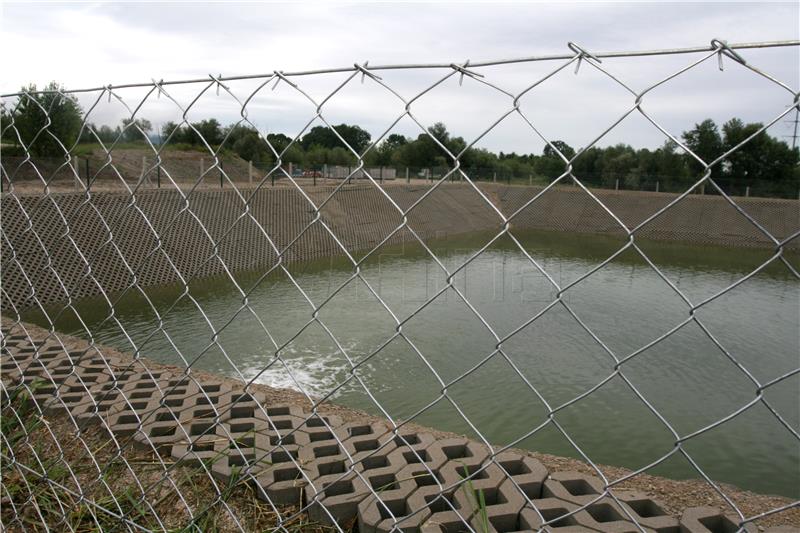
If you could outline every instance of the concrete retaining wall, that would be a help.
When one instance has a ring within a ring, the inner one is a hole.
[[[196,190],[185,201],[177,191],[151,190],[137,193],[135,203],[127,193],[94,193],[89,201],[80,193],[53,194],[46,198],[36,195],[5,196],[2,200],[2,267],[3,309],[31,307],[37,299],[45,305],[73,298],[122,290],[135,283],[145,286],[222,273],[224,264],[232,271],[271,267],[278,261],[277,247],[287,262],[343,255],[341,247],[314,218],[314,210],[298,191],[289,187],[254,191],[242,190],[246,203],[232,190]],[[636,234],[642,237],[719,245],[772,247],[770,240],[721,197],[689,196]],[[414,240],[406,228],[391,234],[404,221],[399,211],[372,184],[357,184],[340,189],[321,209],[320,216],[354,258],[392,235],[388,243]],[[408,224],[423,239],[502,228],[502,218],[466,183],[444,183],[408,214]],[[621,227],[582,190],[566,188],[548,191],[511,220],[513,227],[625,236]],[[737,199],[737,203],[777,238],[784,239],[800,229],[800,202],[793,200],[759,199]],[[635,226],[676,197],[670,194],[596,191],[597,196],[629,227]],[[490,184],[480,185],[487,195],[506,216],[515,212],[541,189]],[[400,209],[407,209],[430,188],[426,185],[397,184],[384,188]],[[306,191],[319,206],[330,194],[334,187],[315,187]],[[795,239],[787,246],[800,249],[800,239]]]

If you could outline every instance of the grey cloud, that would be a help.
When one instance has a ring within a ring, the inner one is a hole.
[[[572,40],[591,50],[628,50],[706,45],[713,36],[739,42],[799,38],[797,3],[633,4],[318,4],[108,4],[6,5],[3,37],[21,43],[25,51],[6,61],[0,86],[5,93],[32,81],[41,85],[54,78],[73,88],[159,79],[195,78],[220,73],[227,75],[345,66],[370,59],[370,64],[464,61],[567,53],[566,42]],[[790,96],[728,61],[725,73],[718,72],[715,60],[653,91],[644,104],[668,130],[676,134],[709,116],[720,123],[736,115],[750,121],[767,121],[791,101]],[[543,84],[523,99],[523,109],[543,132],[579,146],[590,141],[633,104],[633,97],[585,65],[576,77],[571,68]],[[480,134],[509,104],[507,99],[476,90],[469,79],[462,88],[452,82],[423,97],[414,108],[425,124],[438,120],[469,140]],[[348,87],[323,109],[334,120],[363,124],[376,136],[403,111],[381,92],[360,87]],[[264,90],[249,109],[252,121],[272,131],[297,132],[313,113],[313,106],[290,95],[285,85],[275,92]],[[639,91],[699,57],[685,56],[605,60],[603,66]],[[744,51],[745,58],[797,90],[800,76],[800,48]],[[540,148],[541,142],[517,117],[502,124],[478,144],[494,150],[526,152]],[[556,62],[481,68],[491,82],[517,93],[557,66]],[[640,117],[628,119],[600,143],[628,142],[637,146],[660,146],[665,136]],[[445,71],[385,71],[384,80],[406,97],[412,97]],[[241,119],[237,106],[205,98],[188,116],[192,120],[214,115],[224,123]],[[294,80],[321,100],[340,78],[318,76]],[[181,118],[178,110],[162,103],[144,106],[141,112],[156,124]],[[97,123],[116,122],[123,116],[120,108],[104,104],[90,118]],[[244,100],[256,83],[231,83],[238,97]],[[405,119],[395,130],[406,135],[417,135],[420,129]],[[192,96],[188,87],[170,87],[186,104]],[[118,91],[133,106],[142,91]],[[90,104],[92,94],[80,96],[84,108]]]

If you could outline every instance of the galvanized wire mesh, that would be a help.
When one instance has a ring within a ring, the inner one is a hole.
[[[764,391],[800,373],[800,367],[763,382],[707,329],[698,311],[777,262],[799,280],[800,274],[784,254],[800,231],[777,237],[712,180],[712,170],[754,137],[796,110],[800,104],[798,89],[763,72],[744,58],[747,48],[799,45],[795,42],[730,45],[715,39],[710,46],[695,49],[596,54],[570,42],[568,54],[488,63],[379,66],[359,64],[343,69],[247,76],[260,82],[253,94],[235,94],[223,77],[87,89],[96,98],[85,114],[83,128],[88,129],[94,106],[104,99],[116,99],[134,120],[145,103],[157,97],[171,102],[202,141],[209,164],[191,183],[178,182],[163,165],[164,145],[154,145],[134,121],[151,154],[139,180],[131,183],[116,166],[115,143],[106,144],[91,129],[106,159],[96,175],[82,176],[73,159],[77,144],[67,145],[50,131],[49,111],[27,92],[3,96],[4,106],[36,105],[48,120],[27,145],[12,119],[2,125],[4,135],[14,134],[26,152],[21,159],[2,158],[3,210],[16,212],[23,223],[3,226],[3,397],[4,529],[24,529],[37,522],[42,530],[75,530],[75,511],[83,508],[86,522],[101,530],[169,530],[176,527],[202,530],[210,509],[222,509],[227,517],[220,529],[249,530],[243,507],[231,503],[234,488],[247,485],[270,513],[273,529],[287,531],[310,526],[308,520],[339,530],[349,529],[371,499],[383,530],[417,530],[423,521],[427,528],[512,531],[522,527],[523,507],[531,512],[528,529],[556,529],[605,501],[633,531],[654,529],[617,487],[678,455],[727,503],[737,529],[799,506],[799,501],[748,516],[687,450],[685,444],[760,405],[797,441],[800,434],[767,399]],[[431,134],[413,112],[415,103],[453,77],[481,85],[507,98],[507,108],[463,149],[472,147],[510,116],[518,117],[563,160],[563,174],[509,213],[503,212],[461,165],[460,156],[430,136],[450,160],[450,168],[413,202],[401,206],[364,164],[364,156],[404,118],[413,121],[422,133]],[[293,143],[316,121],[326,124],[359,163],[350,171],[380,195],[398,221],[370,249],[358,254],[324,216],[324,207],[351,185],[346,179],[316,195],[281,162],[289,146],[278,150],[262,135],[276,162],[248,188],[232,179],[221,162],[223,144],[211,146],[187,118],[206,92],[226,93],[240,106],[241,124],[252,125],[248,105],[257,93],[277,87],[298,93],[308,102],[310,118]],[[772,245],[772,255],[758,267],[712,295],[697,301],[682,291],[650,258],[636,240],[643,230],[701,187],[713,190]],[[783,89],[790,105],[744,141],[711,161],[705,161],[647,112],[648,93],[708,61],[747,71]],[[572,162],[632,114],[640,115],[705,168],[694,184],[635,225],[627,224],[573,173]],[[626,375],[626,364],[690,324],[695,324],[752,385],[752,400],[732,407],[729,414],[688,435],[678,432]],[[618,353],[589,326],[565,296],[570,289],[629,251],[637,253],[685,304],[685,318],[659,337],[629,353]],[[618,250],[571,283],[562,284],[528,252],[515,234],[514,221],[550,190],[570,182],[612,219],[626,240]],[[651,464],[618,478],[608,478],[559,421],[559,414],[618,378],[671,435],[675,446]],[[562,308],[613,362],[613,371],[576,398],[555,405],[519,370],[503,345],[556,306]],[[557,73],[570,68],[596,69],[630,94],[631,107],[571,159],[564,155],[529,119],[521,99]],[[456,282],[456,277],[500,238],[509,238],[554,289],[556,297],[508,333],[498,333]],[[544,420],[518,420],[525,433],[507,446],[496,447],[448,391],[489,362],[504,359],[514,379],[523,381],[548,412]],[[453,177],[465,183],[495,216],[494,236],[460,265],[445,265],[409,217]],[[598,490],[554,515],[542,501],[541,480],[535,491],[522,482],[508,455],[514,446],[546,428],[559,432],[601,480]],[[277,339],[250,304],[255,286],[242,286],[221,251],[237,225],[250,224],[269,247],[260,280],[277,273],[291,282],[309,307],[307,323],[286,340]],[[459,299],[482,325],[496,348],[453,378],[443,378],[403,327],[444,293]],[[278,366],[294,379],[282,350],[311,327],[323,330],[349,366],[348,378],[317,398],[296,381],[308,408],[280,407],[252,386],[263,372]],[[102,319],[126,332],[126,325],[112,310],[124,295],[136,294],[159,320],[149,337],[164,336],[182,361],[181,368],[166,370],[147,361],[130,335],[132,358],[120,357],[96,341],[91,327],[84,324],[74,299],[88,293],[101,295],[112,312]],[[362,272],[362,266],[400,233],[416,242],[438,266],[446,282],[409,314],[397,314]],[[362,378],[363,367],[393,341],[403,343],[430,371],[440,388],[436,398],[407,420],[395,420]],[[326,119],[326,104],[351,83],[373,83],[399,101],[403,112],[364,152],[355,151]],[[395,332],[365,358],[353,358],[321,317],[337,293],[356,284],[385,311]],[[241,298],[241,306],[222,323],[214,322],[193,295],[192,282],[204,269],[183,270],[164,244],[182,216],[189,218],[210,253],[198,262],[225,276]],[[303,237],[320,231],[346,260],[351,273],[326,299],[314,301],[288,266]],[[441,452],[438,464],[410,424],[437,404],[448,404],[478,437],[479,443],[461,443],[477,462],[464,467],[465,454]],[[278,242],[255,212],[255,196],[275,178],[301,195],[308,218],[288,242]],[[604,65],[601,58],[694,53],[683,67],[638,92]],[[232,322],[246,319],[257,325],[272,354],[255,376],[246,377],[220,339]],[[323,410],[328,398],[348,385],[359,388],[389,423],[384,433],[368,424],[348,424]],[[216,232],[194,211],[193,198],[211,174],[234,194],[232,223]],[[190,302],[204,321],[193,326],[209,343],[199,353],[182,353],[162,319],[180,302]],[[478,488],[487,476],[504,495],[493,502],[521,501],[508,525],[482,519],[480,501],[473,508],[452,495]],[[519,93],[494,84],[482,66],[549,61],[555,68]],[[443,76],[413,97],[401,96],[378,73],[387,69],[439,69]],[[101,171],[124,196],[126,216],[136,220],[139,235],[127,235],[98,200]],[[155,260],[167,280],[177,281],[183,290],[171,305],[157,305],[147,293],[144,265]],[[170,220],[156,229],[143,205],[156,173],[174,199]],[[242,384],[240,389],[199,376],[192,368],[211,352],[221,354]],[[302,89],[305,77],[345,72],[344,81],[320,101]],[[64,156],[59,165],[39,166],[29,146],[43,139],[57,143]],[[86,343],[76,348],[54,329],[63,313],[78,317]],[[96,249],[86,249],[77,226],[81,216],[90,216],[104,232]],[[53,181],[56,175],[73,176],[78,204],[66,209]],[[23,310],[36,307],[51,327],[38,333],[21,319]],[[169,91],[173,85],[198,87],[195,99],[183,106]],[[204,484],[200,494],[189,491],[177,473],[190,462],[195,485]],[[143,255],[133,262],[121,240],[147,241]],[[147,472],[129,454],[136,446],[153,452]],[[55,411],[70,422],[65,432],[40,422]],[[131,87],[146,88],[143,99],[130,103],[117,93]],[[60,243],[57,248],[37,217],[46,211]],[[302,488],[301,496],[287,495],[273,487],[283,481]],[[185,520],[177,525],[164,515],[164,500]],[[34,177],[40,193],[21,188],[23,174]],[[122,494],[108,476],[127,479],[130,490]],[[93,424],[98,422],[109,436],[98,446]],[[70,253],[72,270],[64,271],[56,255]],[[427,482],[408,489],[401,474]],[[170,401],[170,397],[190,398],[191,409]],[[282,464],[288,468],[281,477],[264,478]],[[24,495],[8,493],[10,476]],[[382,470],[383,482],[374,480],[372,463]],[[429,517],[449,512],[446,525]],[[75,470],[75,454],[90,473]],[[54,101],[76,91],[56,90]],[[22,290],[9,284],[11,278],[23,281]],[[35,281],[45,274],[50,280],[47,287]],[[116,272],[103,272],[113,257]],[[360,494],[354,507],[346,494]]]

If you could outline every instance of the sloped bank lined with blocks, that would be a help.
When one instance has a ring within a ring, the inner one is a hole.
[[[397,208],[371,184],[359,183],[338,190],[317,213],[299,191],[288,187],[242,191],[246,203],[232,190],[196,190],[186,200],[175,190],[138,191],[135,201],[126,193],[60,193],[2,196],[2,270],[5,310],[11,302],[17,310],[99,294],[117,292],[136,285],[141,287],[224,273],[225,268],[235,271],[272,268],[278,261],[292,262],[344,255],[343,247],[357,258],[381,243],[417,242],[409,227],[423,240],[478,231],[502,231],[504,223],[494,208],[511,218],[509,227],[615,236],[628,239],[618,222],[581,189],[565,187],[549,190],[523,209],[542,189],[483,183],[479,185],[491,204],[467,183],[442,183],[407,214],[407,226]],[[722,197],[689,195],[635,233],[641,237],[709,245],[776,248],[775,243]],[[737,198],[737,205],[778,240],[788,239],[800,229],[800,200]],[[638,226],[677,197],[673,194],[599,190],[593,192],[629,229]],[[401,209],[406,210],[431,190],[429,185],[386,184],[384,190]],[[319,206],[333,191],[334,187],[310,187],[306,192]],[[800,237],[785,242],[785,249],[800,250]],[[335,235],[335,240],[319,222],[324,222]]]
[[[460,531],[467,522],[477,531],[533,531],[545,525],[556,531],[639,531],[634,521],[646,531],[673,532],[735,531],[739,525],[737,518],[712,507],[687,508],[675,516],[665,511],[667,507],[640,491],[608,489],[600,478],[576,471],[548,469],[534,457],[514,450],[497,453],[480,443],[411,426],[394,427],[375,418],[344,416],[319,408],[309,409],[292,400],[292,395],[269,389],[160,366],[64,335],[54,334],[24,323],[10,327],[4,318],[1,363],[4,396],[21,387],[31,392],[33,401],[47,419],[66,421],[83,431],[104,430],[115,437],[114,444],[124,449],[127,442],[143,449],[152,450],[178,464],[207,464],[209,474],[224,484],[244,479],[253,484],[259,497],[275,506],[307,507],[308,518],[320,523],[357,524],[360,532],[392,530],[396,526],[405,531]],[[772,519],[797,519],[790,511]],[[747,530],[756,531],[756,525],[745,524]]]

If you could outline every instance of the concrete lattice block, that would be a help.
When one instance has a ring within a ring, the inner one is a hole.
[[[397,430],[388,430],[386,434],[380,438],[382,443],[384,439],[392,439],[399,450],[414,450],[416,451],[428,449],[436,440],[432,434],[404,428]]]
[[[519,513],[527,502],[523,494],[510,481],[506,479],[497,487],[486,486],[481,488],[474,487],[474,493],[470,495],[466,494],[470,489],[469,485],[456,493],[457,498],[467,499],[469,504],[473,505],[473,512],[471,520],[472,527],[477,531],[483,531],[489,528],[500,532],[515,531],[519,520]]]
[[[311,441],[320,440],[325,440],[334,434],[334,433],[343,423],[340,417],[333,415],[321,415],[315,413],[311,414],[304,414],[304,419],[298,429],[311,435]],[[315,438],[313,435],[320,432],[321,436]]]
[[[489,450],[483,445],[465,438],[450,438],[436,441],[428,450],[440,450],[449,462],[457,463],[480,463],[489,456]]]
[[[375,514],[365,520],[365,525],[373,525],[377,531],[390,531],[395,520],[403,531],[418,531],[425,520],[432,514],[425,496],[429,499],[433,494],[438,493],[440,487],[444,488],[445,484],[439,471],[435,469],[428,469],[424,463],[414,463],[408,465],[398,472],[396,476],[399,483],[410,482],[414,484],[408,486],[412,494],[402,502],[395,500],[383,499],[392,505],[387,509],[383,507],[377,507],[378,516],[384,519],[375,524],[371,524],[376,518]],[[411,497],[421,490],[415,499]],[[448,491],[452,500],[452,490]]]
[[[592,531],[614,533],[654,532],[677,533],[677,521],[664,516],[662,523],[656,523],[657,528],[653,528],[642,522],[638,521],[639,516],[635,512],[630,513],[637,523],[630,520],[621,506],[607,496],[583,508],[578,504],[556,498],[550,497],[532,501],[533,509],[529,504],[524,507],[519,516],[518,526],[522,529],[537,529],[544,524],[537,514],[537,510],[548,524],[548,528],[554,531],[577,532]]]
[[[739,525],[739,521],[735,515],[724,514],[718,508],[705,506],[706,507],[694,507],[686,509],[683,513],[680,519],[680,529],[681,533],[734,533],[740,530]],[[751,524],[745,524],[744,531],[751,533],[758,531],[757,527]]]
[[[419,489],[412,494],[408,501],[412,511],[423,510],[416,515],[420,521],[420,531],[425,532],[465,531],[473,510],[469,507],[462,507],[462,501],[455,497],[455,489],[441,491],[438,486],[427,486]]]
[[[394,526],[404,528],[401,518],[410,514],[407,499],[419,486],[414,475],[404,475],[408,466],[399,471],[393,472],[383,469],[368,471],[364,473],[372,493],[359,504],[359,529],[360,533],[375,532],[390,532]]]
[[[679,524],[677,519],[667,513],[664,509],[662,504],[655,500],[650,498],[644,493],[632,491],[615,491],[618,500],[622,502],[622,506],[631,514],[636,522],[659,533],[677,533],[679,530]]]
[[[390,446],[394,449],[394,444],[391,439],[380,439],[386,435],[386,428],[384,424],[380,423],[351,423],[344,424],[336,429],[335,434],[338,440],[342,442],[345,450],[353,457],[368,455],[378,449],[382,452]]]
[[[177,377],[172,379],[168,379],[159,385],[159,389],[155,390],[151,387],[151,398],[158,403],[175,411],[188,411],[207,408],[207,406],[197,406],[197,399],[202,394],[199,385],[185,378]]]
[[[394,453],[396,449],[394,442],[391,440],[385,443],[383,447],[373,450],[368,450],[358,453],[353,456],[353,466],[357,471],[362,472],[371,476],[389,473],[396,473],[403,469],[408,464],[400,454]]]
[[[254,416],[257,418],[266,420],[279,419],[282,417],[290,417],[293,419],[299,419],[304,420],[307,415],[300,406],[278,404],[272,405],[268,405],[265,399],[259,395],[252,396],[254,400],[258,400],[261,407],[256,409]],[[249,395],[249,393],[243,393],[243,395]]]
[[[305,445],[311,442],[309,433],[300,429],[304,422],[306,416],[299,407],[284,405],[274,405],[266,406],[262,404],[261,408],[255,407],[253,411],[253,417],[257,422],[256,427],[269,438],[270,445],[274,447],[282,445]],[[234,407],[231,411],[231,417],[235,417],[238,408]],[[315,431],[314,435],[319,436],[320,431]]]
[[[256,482],[260,489],[258,493],[261,498],[270,501],[275,505],[298,505],[302,500],[304,488],[308,484],[308,480],[305,476],[302,468],[295,462],[288,461],[281,463],[266,463],[257,475]]]
[[[436,531],[465,530],[470,518],[474,511],[465,492],[464,475],[471,476],[472,488],[495,488],[503,481],[498,468],[493,471],[488,467],[481,469],[488,455],[488,450],[482,445],[472,442],[465,438],[454,438],[437,441],[418,453],[426,460],[422,462],[415,462],[402,469],[398,475],[401,479],[412,478],[418,487],[407,500],[405,511],[407,517],[402,521],[404,531]]]
[[[569,533],[581,531],[586,532],[585,527],[579,525],[574,513],[570,514],[577,510],[580,506],[555,498],[543,498],[532,502],[533,508],[529,506],[524,507],[518,516],[517,531],[536,531],[545,526],[550,530]]]
[[[153,399],[142,410],[142,431],[134,436],[134,442],[146,449],[153,448],[158,451],[169,451],[174,443],[192,437],[192,427],[202,420],[193,417],[192,410],[182,409],[177,409],[162,405],[158,399]]]
[[[431,469],[436,468],[447,486],[453,486],[459,484],[465,476],[465,471],[470,475],[481,467],[489,455],[489,450],[484,446],[465,438],[449,438],[436,441],[423,452],[427,458],[424,464]]]
[[[611,533],[636,533],[640,531],[639,527],[626,516],[623,510],[613,499],[606,497],[588,506],[574,515],[578,524],[593,530]]]
[[[397,461],[402,460],[407,466],[421,465],[425,465],[429,471],[437,471],[447,462],[447,458],[440,448],[432,446],[436,441],[431,434],[423,433],[409,432],[398,435],[391,434],[384,437],[392,440],[397,447],[390,452],[393,461]],[[420,469],[425,471],[425,467]]]
[[[109,413],[114,410],[122,397],[122,391],[111,382],[92,387],[90,395],[87,396],[87,401],[75,405],[71,410],[71,412],[77,423],[84,425],[101,423]]]
[[[141,429],[148,412],[158,407],[158,404],[144,399],[131,400],[125,397],[123,392],[123,398],[104,419],[106,423],[116,435],[123,436],[127,436],[135,434]]]
[[[210,433],[190,440],[184,439],[179,441],[172,446],[170,454],[171,458],[176,461],[191,466],[195,466],[202,462],[211,465],[222,456],[228,444],[225,439],[215,433]]]
[[[532,500],[542,498],[542,487],[549,474],[547,469],[541,462],[534,458],[524,455],[511,452],[504,452],[497,455],[494,459],[495,463],[502,469],[506,476],[510,478],[527,499]]]
[[[98,389],[103,386],[102,380],[100,384],[83,383],[77,375],[69,375],[53,392],[49,397],[43,398],[40,404],[44,412],[49,414],[68,413],[74,416],[77,412],[82,411],[82,407],[87,404],[94,405],[95,395],[99,399],[106,394]]]
[[[599,478],[572,471],[566,471],[564,472],[553,472],[548,479],[544,481],[542,489],[542,498],[548,498],[553,497],[582,506],[596,499],[605,492],[604,486],[603,482]]]
[[[357,517],[359,503],[370,494],[370,490],[361,478],[355,472],[351,471],[344,475],[338,472],[322,476],[310,482],[305,488],[304,493],[308,507],[308,515],[311,520],[324,524],[331,524],[335,522],[342,526],[354,523]]]
[[[228,439],[224,442],[220,457],[215,458],[212,468],[213,475],[227,482],[235,471],[244,474],[253,475],[255,480],[261,471],[271,466],[268,455],[263,451],[267,441],[266,437],[261,435],[255,435],[232,440]]]
[[[311,441],[306,445],[299,448],[298,459],[309,474],[310,479],[314,479],[332,474],[340,474],[350,469],[351,465],[343,450],[342,446],[331,432],[317,432],[310,435]]]

